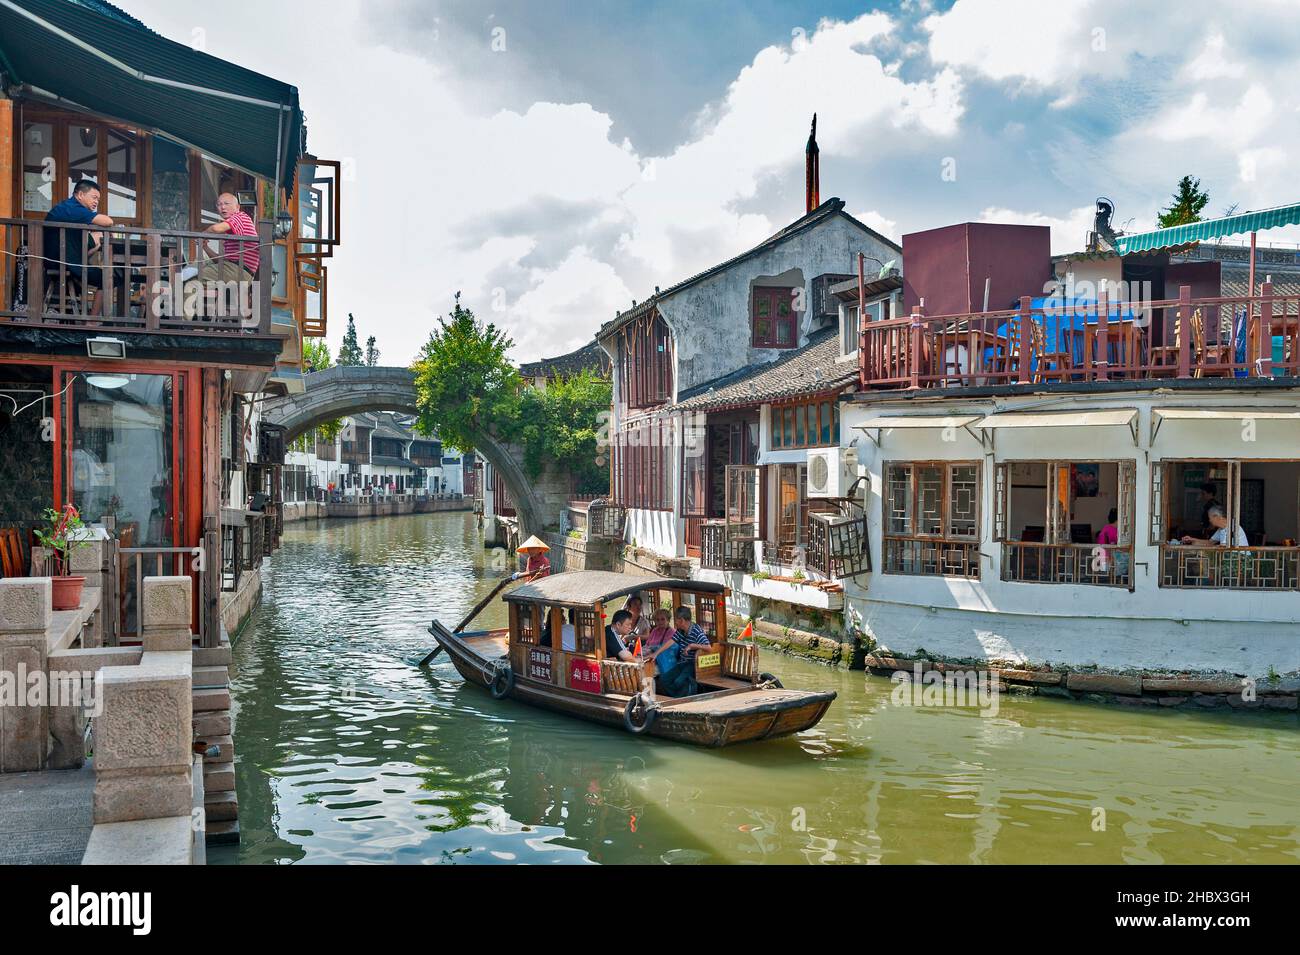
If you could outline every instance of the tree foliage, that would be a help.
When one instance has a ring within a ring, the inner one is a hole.
[[[363,364],[363,354],[358,339],[355,323],[354,316],[349,312],[347,328],[337,358],[337,364],[341,366],[359,366]]]
[[[532,476],[538,476],[549,462],[555,462],[572,475],[575,492],[585,494],[606,492],[609,487],[608,462],[599,445],[600,431],[611,406],[612,390],[610,383],[597,378],[591,371],[582,371],[576,375],[551,381],[544,390],[528,389],[521,394],[518,439],[524,449],[525,470]]]
[[[425,434],[437,433],[445,445],[465,453],[473,450],[480,434],[490,434],[507,441],[516,421],[521,380],[517,371],[506,357],[513,341],[492,323],[483,324],[461,303],[458,292],[450,316],[441,318],[413,365],[418,409],[417,428]]]
[[[1200,180],[1188,175],[1180,179],[1168,208],[1161,211],[1158,218],[1158,227],[1165,228],[1201,221],[1201,212],[1209,202],[1209,194],[1200,188]]]
[[[365,351],[365,363],[367,366],[374,367],[378,364],[380,353],[376,343],[376,337],[372,335],[367,340]]]
[[[321,339],[303,339],[303,369],[309,373],[323,371],[331,367],[333,363],[327,343]],[[340,419],[334,419],[318,426],[314,431],[327,443],[332,443],[342,428],[344,422]],[[294,442],[296,450],[310,451],[308,439],[310,435],[306,433]]]
[[[469,453],[483,435],[523,446],[525,472],[536,478],[545,470],[573,474],[578,492],[595,493],[608,488],[608,462],[600,453],[598,437],[611,403],[611,385],[587,372],[550,383],[545,390],[525,388],[518,371],[507,356],[513,342],[503,330],[478,320],[471,310],[461,305],[458,293],[452,311],[431,334],[414,365],[419,430],[427,434],[437,433],[446,446]]]

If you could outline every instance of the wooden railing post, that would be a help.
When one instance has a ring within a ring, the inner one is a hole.
[[[1179,302],[1177,318],[1178,360],[1178,378],[1191,378],[1191,286],[1181,285],[1179,291]]]
[[[161,234],[151,233],[146,238],[145,280],[142,300],[145,328],[151,330],[157,330],[159,326],[159,314],[163,303],[159,301],[159,292],[162,282]],[[173,303],[183,297],[177,295],[177,290],[169,287]]]
[[[33,222],[25,227],[27,239],[28,257],[27,286],[27,320],[41,323],[43,319],[45,290],[45,270],[48,263],[44,260],[44,227],[38,222]]]
[[[1108,348],[1108,318],[1109,300],[1107,292],[1103,286],[1098,295],[1098,307],[1096,373],[1097,380],[1108,380],[1109,357]]]
[[[922,339],[923,315],[921,305],[916,305],[911,315],[909,358],[909,366],[910,389],[919,389],[922,354]]]
[[[272,274],[273,246],[273,223],[269,220],[260,220],[257,224],[259,255],[257,302],[258,316],[257,331],[264,335],[271,333],[273,278]],[[300,324],[303,316],[299,316]]]
[[[1031,363],[1033,351],[1032,336],[1030,325],[1032,318],[1031,311],[1033,299],[1029,296],[1020,297],[1019,313],[1017,318],[1018,326],[1018,379],[1020,383],[1028,383],[1031,379]]]
[[[1273,296],[1273,286],[1271,281],[1265,281],[1262,286],[1261,311],[1256,339],[1258,352],[1255,364],[1255,373],[1262,377],[1272,377],[1272,324],[1274,307]]]

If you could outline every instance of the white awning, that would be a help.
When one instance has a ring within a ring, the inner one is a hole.
[[[757,463],[760,466],[772,464],[803,464],[807,462],[807,449],[792,449],[790,450],[766,450],[760,453]]]
[[[1239,422],[1250,419],[1261,420],[1300,420],[1300,408],[1270,408],[1239,406],[1210,409],[1202,408],[1173,408],[1153,409],[1151,415],[1151,441],[1153,442],[1164,420],[1195,421],[1230,421]]]
[[[879,447],[880,431],[893,429],[932,428],[950,428],[965,427],[969,432],[969,425],[981,419],[981,414],[973,415],[918,415],[898,416],[880,415],[869,418],[862,423],[852,427],[863,432]],[[877,432],[873,438],[871,431]]]
[[[1002,428],[1076,427],[1126,426],[1130,429],[1135,445],[1137,444],[1137,426],[1138,412],[1136,408],[1117,408],[1112,409],[1065,411],[1010,411],[995,413],[986,416],[974,426],[983,430],[994,430]]]

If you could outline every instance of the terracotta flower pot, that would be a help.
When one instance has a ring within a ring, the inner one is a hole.
[[[79,608],[85,580],[85,576],[57,576],[52,578],[52,610],[70,610]]]

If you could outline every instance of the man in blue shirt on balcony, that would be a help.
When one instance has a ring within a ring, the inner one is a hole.
[[[87,285],[95,289],[90,314],[102,314],[102,270],[95,268],[87,269],[83,256],[83,242],[88,234],[84,230],[74,229],[45,228],[44,232],[43,267],[47,281],[59,281],[60,261],[66,265],[68,275],[79,290]],[[115,221],[107,215],[98,212],[101,196],[100,186],[92,180],[80,180],[74,188],[72,196],[55,205],[46,215],[45,223],[67,223],[111,227]],[[100,250],[101,232],[88,232],[89,240],[89,252],[93,255]],[[43,307],[43,303],[34,303],[38,309]]]

